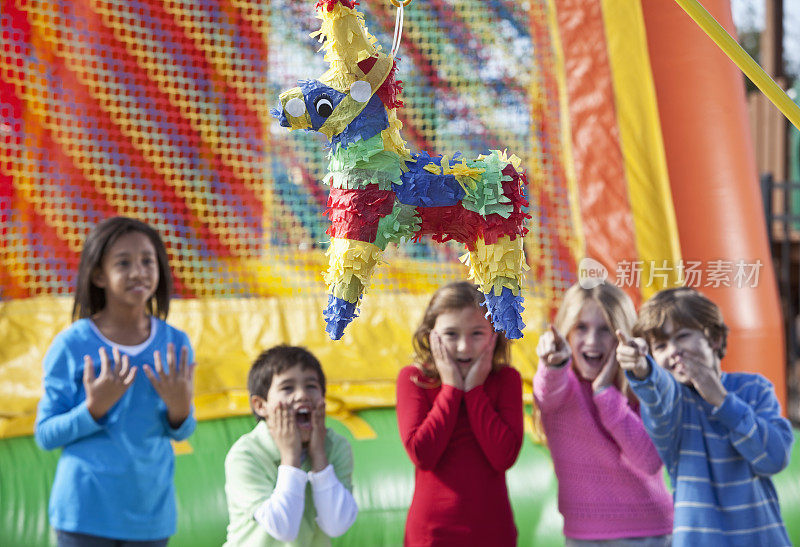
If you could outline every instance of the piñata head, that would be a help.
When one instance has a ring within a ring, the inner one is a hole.
[[[399,131],[403,128],[395,110],[403,105],[399,98],[402,82],[395,80],[396,60],[383,52],[365,27],[363,17],[352,0],[319,0],[315,6],[322,25],[319,34],[330,69],[317,80],[305,80],[280,95],[281,108],[271,112],[283,127],[319,131],[330,139],[330,160],[325,181],[330,187],[327,214],[332,222],[330,228],[329,267],[325,277],[330,293],[324,316],[330,337],[338,340],[357,313],[359,302],[388,243],[418,239],[427,235],[440,242],[455,240],[466,245],[469,253],[461,259],[469,264],[469,277],[479,284],[486,297],[487,314],[497,330],[503,330],[508,338],[521,338],[524,325],[521,319],[523,297],[520,292],[523,271],[527,269],[523,248],[524,222],[529,216],[523,210],[528,204],[524,196],[525,177],[518,157],[494,150],[471,161],[459,156],[432,156],[425,152],[411,154]]]

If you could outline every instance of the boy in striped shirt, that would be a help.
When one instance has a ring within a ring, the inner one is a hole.
[[[783,417],[772,384],[760,374],[721,372],[720,360],[725,354],[728,329],[723,320],[719,307],[694,289],[677,288],[660,291],[643,305],[631,339],[618,332],[617,358],[640,402],[643,421],[669,473],[673,489],[674,509],[673,546],[791,546],[784,526],[775,489],[770,477],[787,466],[794,437],[790,423]]]

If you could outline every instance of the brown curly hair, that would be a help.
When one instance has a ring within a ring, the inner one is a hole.
[[[439,315],[446,312],[472,307],[484,311],[485,295],[478,289],[476,285],[466,281],[450,283],[439,288],[433,295],[424,314],[421,322],[413,336],[414,358],[415,364],[422,372],[427,379],[432,380],[434,384],[438,384],[439,374],[433,362],[430,344],[430,334]],[[501,331],[497,331],[498,336],[492,359],[492,370],[496,371],[501,368],[509,365],[510,342]]]

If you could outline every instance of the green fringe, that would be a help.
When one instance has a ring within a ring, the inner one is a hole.
[[[465,162],[470,167],[484,168],[485,170],[477,181],[472,180],[475,184],[462,184],[466,192],[462,202],[463,208],[477,213],[485,217],[491,214],[498,214],[506,219],[513,211],[513,206],[510,199],[503,194],[502,182],[512,179],[503,175],[502,171],[509,163],[501,161],[495,150],[490,155],[482,160],[470,161]]]
[[[421,222],[421,218],[417,215],[415,206],[400,203],[395,201],[394,207],[390,213],[379,219],[375,245],[384,251],[388,243],[393,242],[400,242],[403,238],[410,239],[419,229]]]

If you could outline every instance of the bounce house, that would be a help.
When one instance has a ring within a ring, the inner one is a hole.
[[[32,438],[44,354],[54,335],[68,325],[79,252],[88,230],[103,218],[122,214],[144,220],[159,231],[166,243],[176,287],[168,321],[189,334],[196,352],[195,410],[200,424],[188,440],[174,445],[179,522],[171,546],[218,546],[224,542],[227,522],[223,462],[231,443],[254,426],[246,390],[246,372],[258,352],[279,342],[307,346],[326,370],[328,424],[351,442],[354,454],[353,492],[360,510],[356,523],[334,545],[399,546],[413,489],[413,468],[400,443],[394,406],[396,373],[412,359],[411,336],[432,291],[445,282],[466,277],[462,246],[429,238],[386,240],[380,264],[366,284],[356,319],[332,341],[322,313],[328,304],[329,190],[323,181],[328,165],[325,136],[286,131],[270,113],[282,92],[328,68],[319,49],[314,1],[189,0],[8,0],[0,3],[0,365],[0,546],[55,546],[46,507],[59,453],[39,450]],[[785,408],[783,329],[748,127],[741,72],[675,2],[615,0],[415,0],[405,6],[396,77],[404,83],[396,118],[410,150],[475,156],[514,153],[527,176],[525,233],[517,256],[526,256],[519,290],[525,301],[520,338],[513,343],[513,364],[523,375],[526,409],[530,411],[536,340],[554,314],[564,290],[576,281],[617,283],[639,304],[660,288],[682,284],[697,287],[720,305],[732,332],[724,370],[761,372],[772,381]],[[507,478],[521,545],[563,545],[555,476],[547,448],[527,416],[524,448]],[[796,442],[790,466],[774,478],[790,538],[800,544],[800,448]],[[388,54],[398,22],[396,2],[363,0],[358,7],[377,44]],[[704,0],[705,8],[732,33],[729,0]]]

